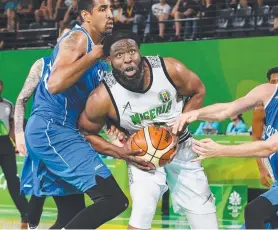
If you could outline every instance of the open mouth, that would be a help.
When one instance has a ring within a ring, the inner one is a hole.
[[[126,67],[125,71],[124,71],[126,76],[130,78],[132,78],[136,73],[136,68],[131,66],[127,68]]]
[[[113,21],[109,21],[107,24],[107,25],[109,28],[113,28]]]

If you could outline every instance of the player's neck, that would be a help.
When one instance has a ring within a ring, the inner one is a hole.
[[[147,63],[144,61],[143,64],[143,70],[144,84],[143,91],[144,91],[148,88],[151,83],[150,79],[151,79],[150,73],[150,69]]]
[[[101,34],[97,32],[92,28],[86,24],[84,23],[83,22],[82,26],[87,32],[90,36],[94,43],[95,44],[99,44],[101,42],[102,36]]]

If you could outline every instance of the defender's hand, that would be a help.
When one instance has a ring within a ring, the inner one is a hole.
[[[193,122],[197,120],[199,115],[199,114],[198,110],[195,110],[181,114],[175,121],[169,123],[169,124],[167,125],[172,126],[172,133],[173,135],[177,135],[183,131],[181,130],[185,130],[184,129],[188,124]]]
[[[192,139],[192,147],[193,151],[199,155],[200,155],[199,157],[191,161],[199,161],[208,158],[216,157],[221,156],[222,150],[228,146],[218,144],[211,139],[209,138],[205,139],[203,139],[199,141],[195,139]]]

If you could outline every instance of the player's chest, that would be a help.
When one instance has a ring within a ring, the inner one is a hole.
[[[172,109],[173,105],[176,101],[176,93],[165,89],[166,90],[161,90],[157,92],[148,92],[146,95],[130,94],[125,95],[119,102],[118,105],[119,114],[122,120],[129,120],[134,123],[138,123],[140,121],[147,120],[151,121],[161,116],[168,114]]]

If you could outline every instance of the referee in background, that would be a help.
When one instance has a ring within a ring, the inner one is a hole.
[[[14,141],[14,129],[13,114],[14,110],[13,106],[11,102],[2,97],[2,92],[4,88],[3,82],[4,81],[0,80],[0,147],[1,145],[0,152],[0,165],[1,167],[7,182],[7,186],[10,194],[15,204],[21,215],[21,229],[27,229],[27,225],[28,217],[27,213],[28,203],[27,199],[23,196],[20,195],[20,184],[19,179],[17,175],[17,167],[16,163],[15,150],[12,141]]]

